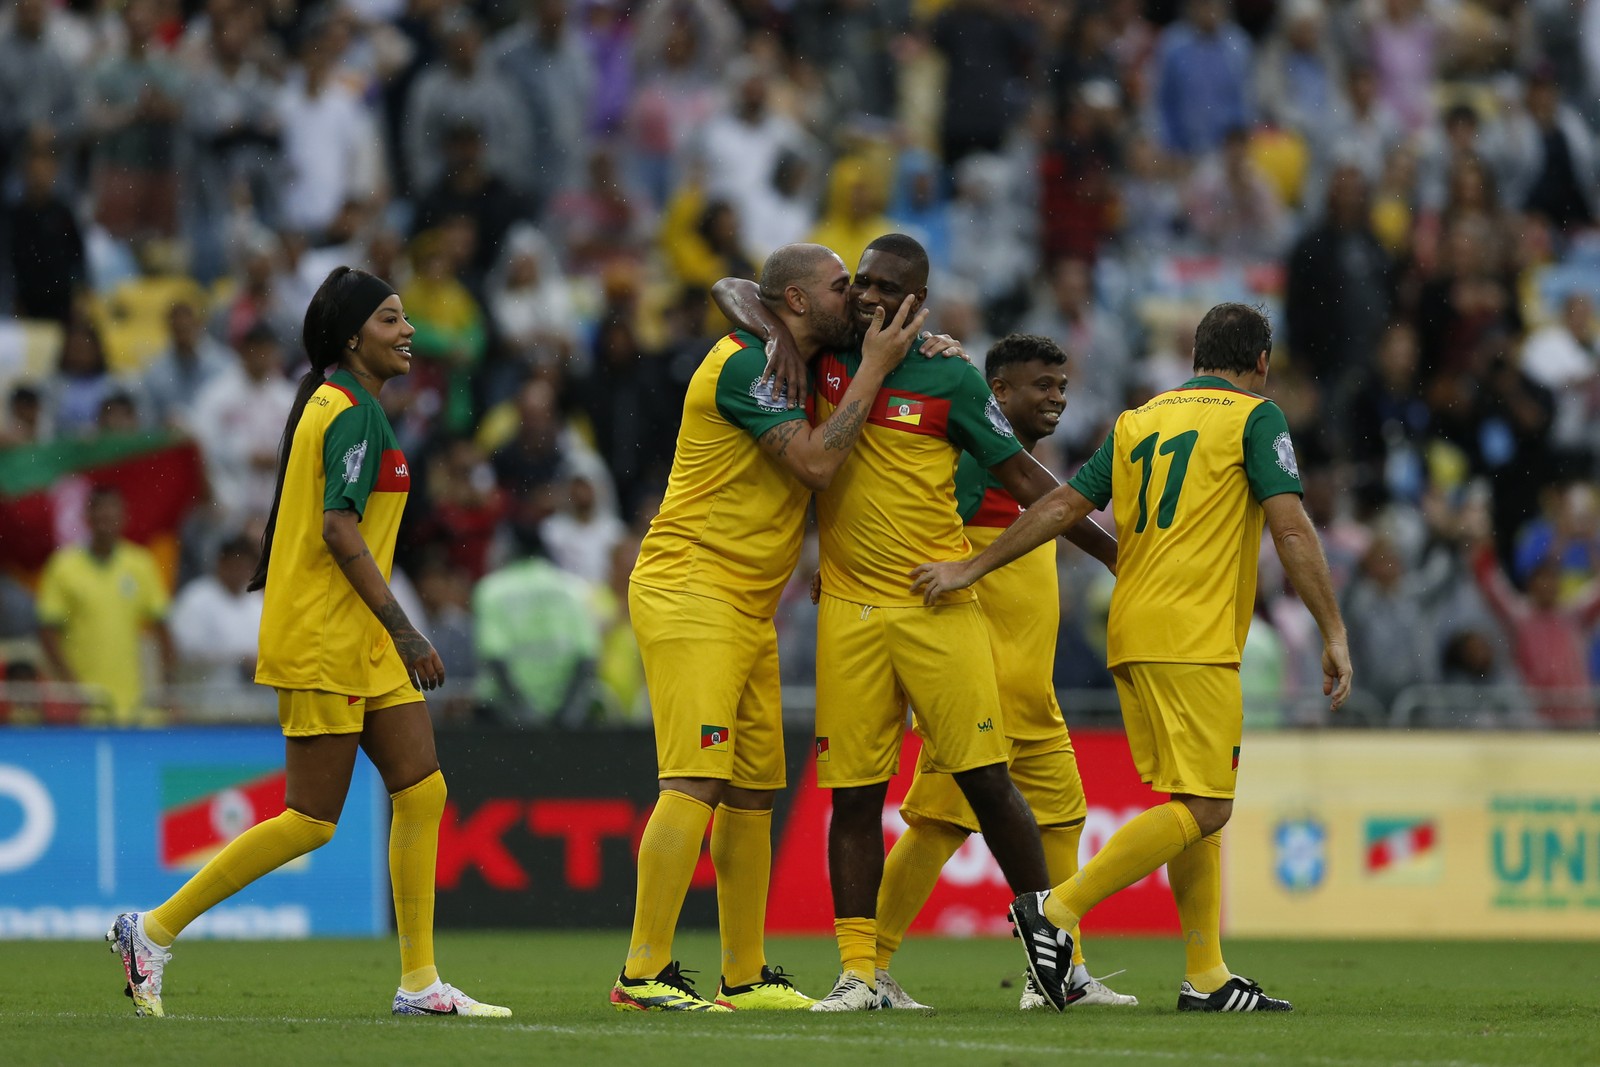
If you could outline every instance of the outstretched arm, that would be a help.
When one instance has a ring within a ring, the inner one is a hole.
[[[1059,487],[1055,477],[1025,449],[990,469],[1011,496],[1025,508],[1029,508]],[[1062,537],[1102,563],[1112,572],[1116,574],[1117,544],[1113,537],[1086,515],[1062,532]]]
[[[356,514],[350,510],[324,511],[323,540],[343,573],[356,592],[387,630],[407,671],[420,689],[431,690],[443,684],[445,677],[444,665],[429,641],[412,625],[390,589],[361,535]]]
[[[1298,494],[1281,492],[1261,502],[1280,560],[1293,587],[1315,619],[1324,640],[1322,663],[1324,678],[1323,692],[1332,698],[1331,707],[1336,711],[1349,695],[1352,678],[1348,638],[1319,538]]]
[[[911,591],[923,593],[926,604],[933,605],[942,593],[968,587],[986,574],[1019,558],[1054,537],[1061,535],[1095,510],[1095,504],[1070,485],[1061,485],[1026,509],[1016,522],[1002,533],[997,540],[977,556],[966,560],[922,564],[911,573]]]

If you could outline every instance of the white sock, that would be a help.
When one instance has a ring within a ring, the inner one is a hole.
[[[1092,979],[1085,964],[1076,964],[1073,967],[1068,984],[1068,988],[1076,988],[1089,983]]]

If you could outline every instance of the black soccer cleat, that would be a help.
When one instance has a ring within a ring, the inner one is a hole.
[[[1293,1005],[1288,1001],[1267,996],[1259,984],[1249,979],[1235,975],[1223,986],[1214,992],[1208,994],[1195,991],[1187,980],[1182,983],[1177,1006],[1179,1011],[1208,1012],[1293,1012]]]
[[[1014,935],[1023,941],[1030,974],[1038,991],[1057,1012],[1064,1011],[1068,998],[1066,984],[1072,969],[1073,940],[1069,931],[1058,927],[1044,916],[1042,906],[1049,892],[1025,893],[1015,899],[1009,909],[1009,916],[1015,927]]]

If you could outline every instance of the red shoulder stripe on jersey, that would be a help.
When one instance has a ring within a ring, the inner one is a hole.
[[[353,406],[359,406],[359,401],[352,391],[343,386],[331,381],[327,381],[323,383],[346,396]]]
[[[741,349],[748,347],[750,346],[738,336],[737,332],[730,332],[725,339],[733,341]]]
[[[388,449],[381,454],[379,472],[373,492],[408,493],[410,482],[409,468],[403,452],[398,449]]]
[[[970,526],[1005,529],[1012,525],[1022,513],[1023,509],[1013,497],[1001,487],[988,487],[985,492],[977,512],[965,525]]]

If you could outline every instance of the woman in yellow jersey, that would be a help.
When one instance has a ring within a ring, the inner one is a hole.
[[[393,800],[389,855],[403,976],[391,1007],[395,1015],[510,1016],[509,1009],[477,1002],[439,980],[433,957],[432,933],[437,835],[446,795],[423,691],[443,684],[445,668],[430,643],[408,620],[387,585],[399,524],[409,486],[409,468],[376,396],[386,381],[409,372],[413,330],[392,287],[365,271],[339,266],[320,285],[305,314],[303,336],[311,367],[302,380],[283,435],[277,491],[251,589],[266,587],[256,681],[276,688],[286,745],[286,811],[236,837],[161,907],[119,915],[106,938],[123,960],[129,994],[139,1015],[164,1015],[160,987],[172,940],[199,915],[263,875],[331,840],[349,786],[358,747],[368,753]]]

